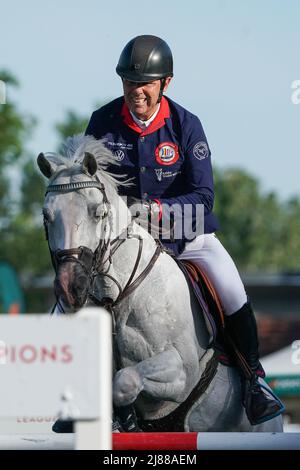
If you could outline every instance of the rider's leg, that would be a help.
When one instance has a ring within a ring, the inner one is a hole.
[[[251,424],[258,424],[273,418],[285,410],[281,402],[271,395],[266,393],[261,387],[258,380],[257,372],[260,368],[258,348],[258,341],[256,320],[250,303],[248,302],[242,306],[240,310],[231,315],[226,317],[226,328],[238,349],[242,353],[251,369],[253,376],[247,381],[246,385],[244,402],[248,418]]]
[[[229,254],[214,234],[207,234],[198,237],[193,241],[187,245],[185,251],[181,254],[179,258],[193,261],[200,266],[211,281],[216,289],[220,299],[226,318],[226,328],[239,350],[245,358],[253,373],[250,383],[248,385],[245,400],[246,413],[251,424],[257,424],[272,418],[281,413],[283,409],[281,402],[276,399],[266,395],[264,391],[259,384],[257,374],[259,367],[258,339],[256,321],[250,304],[248,301],[244,286],[234,263]]]
[[[214,234],[206,234],[197,237],[196,239],[186,245],[184,252],[179,257],[179,259],[191,260],[200,266],[213,284],[217,292],[223,307],[225,315],[230,315],[239,310],[247,301],[247,295],[244,286],[237,269],[231,257],[221,243]]]

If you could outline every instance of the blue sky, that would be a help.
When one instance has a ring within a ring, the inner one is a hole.
[[[277,191],[282,198],[300,194],[299,178],[300,118],[300,105],[291,103],[292,81],[300,79],[299,56],[300,32],[300,2],[296,0],[281,1],[277,0],[187,0],[183,2],[172,0],[142,2],[135,0],[129,2],[100,0],[54,0],[50,3],[42,0],[0,0],[0,68],[10,69],[20,81],[22,87],[17,92],[7,89],[8,100],[12,97],[23,111],[27,111],[38,118],[38,127],[27,145],[34,154],[55,149],[58,143],[54,128],[55,122],[62,121],[68,108],[89,116],[96,103],[121,95],[121,83],[114,70],[122,47],[133,37],[140,34],[154,34],[166,39],[173,51],[175,77],[168,90],[169,96],[200,117],[212,151],[213,161],[219,167],[238,166],[244,168],[260,179],[263,189]]]

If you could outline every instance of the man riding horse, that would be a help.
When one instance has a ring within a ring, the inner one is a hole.
[[[218,225],[217,219],[213,213],[214,193],[211,154],[200,120],[194,115],[170,99],[163,96],[169,85],[173,76],[173,62],[171,50],[165,41],[155,36],[143,35],[131,40],[122,51],[116,70],[122,80],[124,96],[118,98],[94,112],[85,133],[99,139],[105,139],[105,144],[114,154],[120,166],[109,170],[116,172],[125,173],[134,179],[134,185],[120,187],[120,194],[127,196],[134,202],[134,214],[142,220],[152,216],[151,220],[158,223],[164,207],[179,204],[184,215],[185,205],[193,205],[192,224],[196,224],[196,205],[204,205],[204,230],[191,241],[183,235],[178,239],[161,240],[179,259],[190,260],[199,265],[215,287],[221,302],[226,320],[226,328],[251,370],[251,378],[244,382],[245,388],[244,403],[249,421],[254,425],[272,418],[283,412],[282,404],[274,397],[267,396],[258,380],[258,376],[263,374],[259,361],[257,329],[255,317],[237,269],[231,257],[215,235]]]

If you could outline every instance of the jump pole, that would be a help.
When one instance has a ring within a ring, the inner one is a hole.
[[[217,433],[213,432],[203,433],[113,433],[112,438],[114,451],[129,450],[147,450],[151,451],[158,450],[196,451],[217,450],[300,450],[300,433],[246,433],[242,432],[234,433]],[[0,435],[0,449],[5,450],[75,450],[75,434],[51,434],[30,435]]]

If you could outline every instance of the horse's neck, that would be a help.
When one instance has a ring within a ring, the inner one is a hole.
[[[145,268],[149,262],[156,248],[156,244],[151,235],[136,223],[132,222],[131,215],[126,205],[122,199],[118,198],[117,202],[112,207],[112,215],[110,223],[110,240],[113,241],[123,240],[112,256],[108,272],[109,276],[99,276],[96,283],[96,287],[101,293],[103,297],[109,297],[115,299],[118,294],[117,282],[123,289],[132,273],[139,253],[139,249],[142,249],[140,262],[138,264],[134,278],[136,278]],[[114,250],[114,245],[109,246],[105,259],[109,258],[109,250]],[[116,281],[110,280],[112,276]]]

